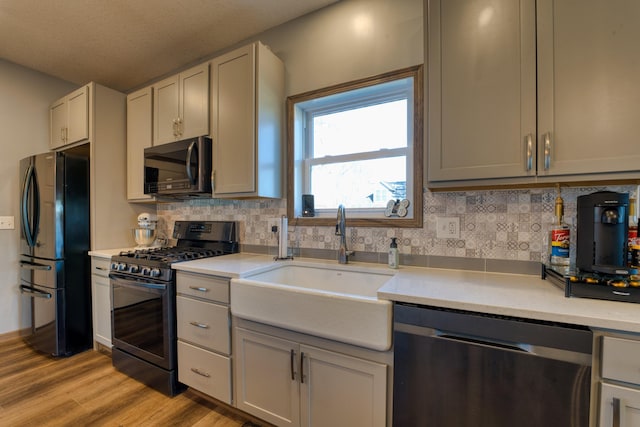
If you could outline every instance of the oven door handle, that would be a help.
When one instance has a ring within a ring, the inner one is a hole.
[[[123,286],[131,288],[143,288],[155,290],[164,290],[168,287],[166,283],[153,282],[149,282],[144,279],[133,279],[113,273],[109,273],[109,278],[117,282],[119,286]]]

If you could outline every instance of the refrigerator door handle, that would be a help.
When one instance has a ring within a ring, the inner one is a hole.
[[[21,293],[26,294],[30,294],[35,297],[47,299],[51,299],[52,298],[52,294],[24,285],[20,285],[20,289]]]
[[[40,264],[36,263],[27,261],[20,261],[20,267],[25,269],[34,270],[50,270],[53,268],[49,265]]]
[[[40,215],[39,208],[39,187],[37,181],[37,177],[34,166],[30,165],[26,172],[22,190],[21,205],[21,211],[23,231],[29,247],[34,247],[36,242],[36,235],[38,231]],[[33,217],[30,217],[29,206],[29,194],[32,188],[34,198],[33,213],[32,211]]]

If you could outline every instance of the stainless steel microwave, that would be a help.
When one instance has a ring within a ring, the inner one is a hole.
[[[147,148],[144,151],[144,194],[181,198],[196,197],[211,197],[212,151],[210,138],[202,136],[194,138],[173,142]]]

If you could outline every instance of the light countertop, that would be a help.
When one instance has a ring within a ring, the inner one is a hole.
[[[538,276],[401,266],[398,270],[389,269],[385,264],[353,263],[343,266],[332,260],[303,259],[297,258],[293,261],[274,261],[273,256],[245,253],[222,256],[173,264],[175,270],[233,278],[246,277],[272,268],[283,263],[300,263],[367,271],[382,270],[396,274],[378,290],[378,298],[395,301],[503,315],[584,325],[591,327],[640,333],[640,304],[571,297],[566,299],[564,291]]]
[[[100,258],[110,258],[114,255],[118,255],[120,252],[133,250],[135,248],[119,248],[117,249],[107,249],[93,250],[88,252],[89,257],[90,256],[94,256]]]

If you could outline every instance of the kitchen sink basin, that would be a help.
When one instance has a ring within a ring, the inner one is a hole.
[[[246,278],[233,279],[231,285],[231,310],[234,316],[351,344],[378,350],[387,350],[391,347],[392,325],[392,301],[377,299],[377,290],[392,277],[392,273],[384,271],[368,271],[362,268],[345,268],[286,264]]]

